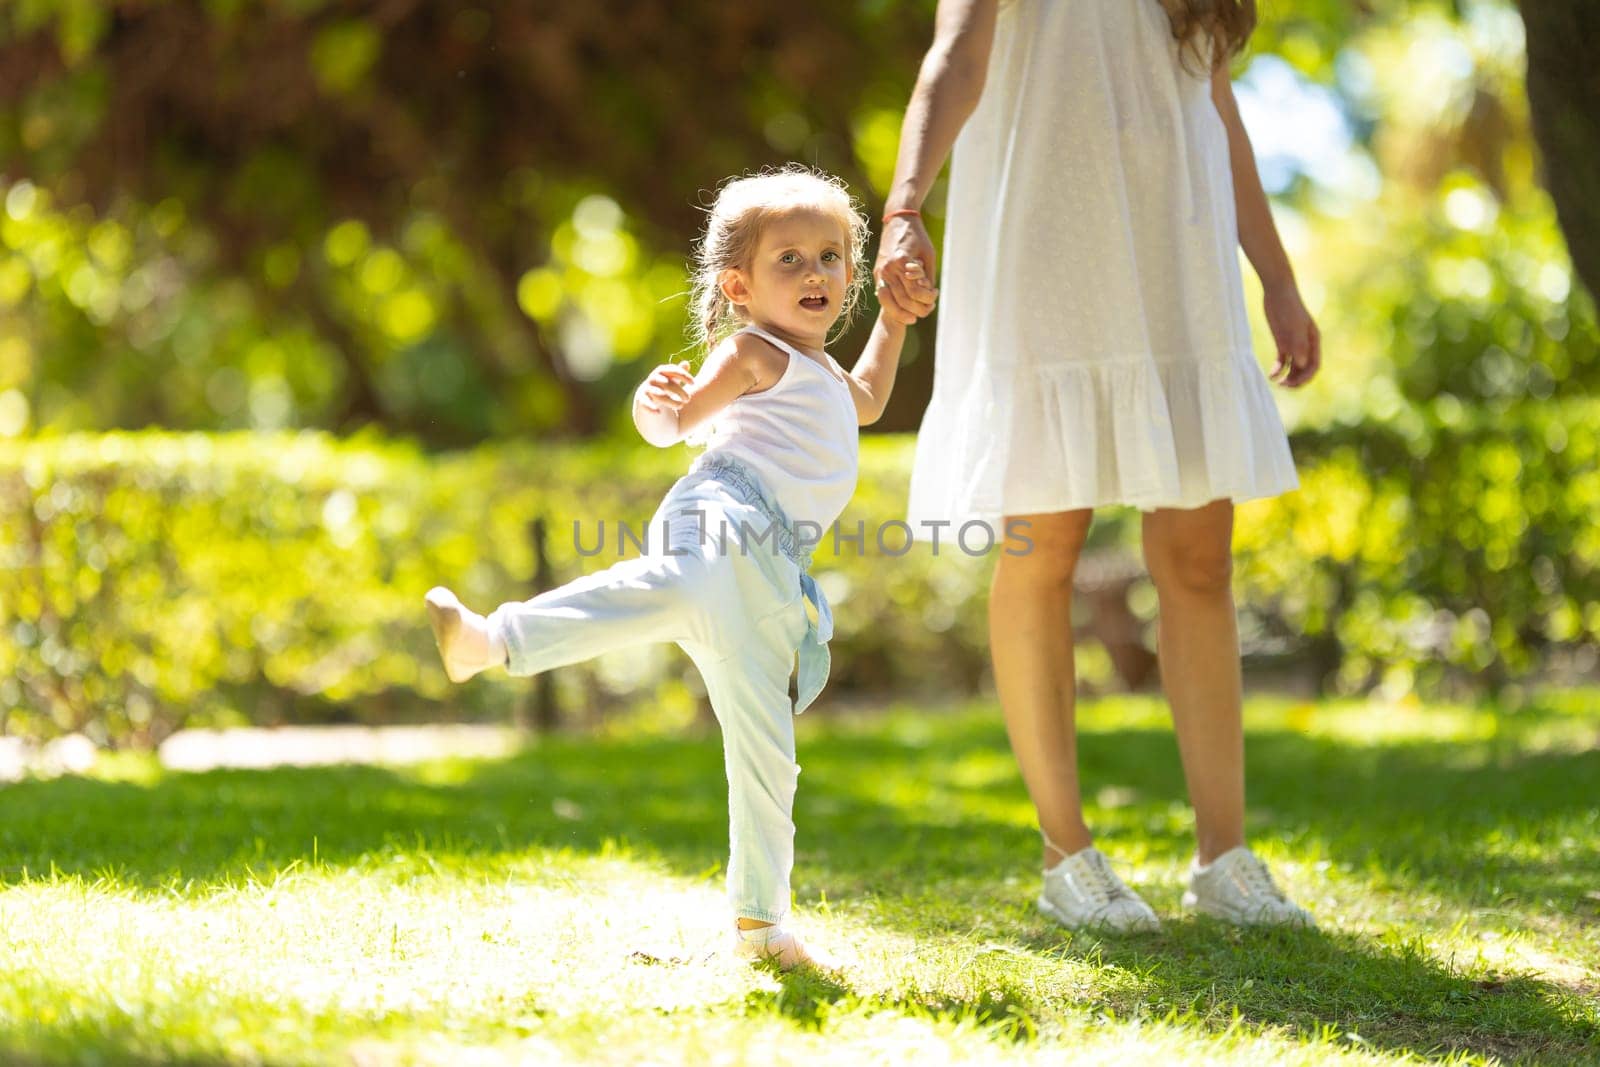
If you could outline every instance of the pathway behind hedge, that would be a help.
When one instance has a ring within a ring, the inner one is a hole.
[[[725,814],[720,751],[713,736],[558,738],[507,759],[248,771],[164,772],[146,757],[117,757],[92,777],[25,782],[0,789],[0,1061],[8,1063],[698,1063],[1025,1062],[1389,1063],[1407,1061],[1580,1063],[1600,1060],[1600,698],[1574,693],[1545,698],[1512,717],[1474,709],[1255,701],[1249,710],[1253,838],[1293,892],[1323,919],[1321,932],[1242,932],[1177,915],[1181,871],[1191,846],[1177,755],[1158,702],[1143,698],[1102,701],[1085,710],[1084,773],[1101,842],[1167,921],[1159,936],[1069,936],[1034,913],[1036,835],[995,708],[984,703],[945,713],[901,706],[880,717],[803,720],[797,907],[804,928],[851,960],[842,976],[778,976],[722,957]]]

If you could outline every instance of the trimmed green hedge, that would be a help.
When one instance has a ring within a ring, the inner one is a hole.
[[[1348,693],[1380,683],[1392,691],[1488,692],[1516,698],[1518,681],[1544,676],[1594,675],[1600,627],[1600,404],[1589,399],[1472,410],[1447,397],[1431,408],[1379,424],[1366,423],[1295,435],[1302,482],[1301,491],[1241,509],[1236,548],[1239,599],[1265,631],[1312,659],[1324,685]]]
[[[543,687],[501,677],[454,688],[443,679],[420,608],[422,592],[442,581],[482,609],[615,562],[615,521],[639,527],[686,464],[689,453],[630,444],[496,446],[434,458],[392,440],[301,435],[177,435],[149,432],[0,443],[0,712],[5,732],[40,736],[79,729],[109,743],[151,744],[180,726],[236,722],[377,721],[514,715],[586,721],[644,691],[660,714],[682,721],[699,711],[699,684],[685,658],[666,646],[555,672]],[[1600,600],[1600,405],[1584,402],[1490,415],[1447,409],[1392,422],[1296,435],[1303,490],[1239,509],[1237,579],[1248,651],[1292,665],[1332,688],[1504,686],[1553,664],[1592,670]],[[867,524],[866,552],[819,550],[817,572],[836,608],[835,677],[821,704],[892,690],[905,695],[975,691],[987,666],[984,590],[992,560],[919,547],[900,557],[879,554],[872,530],[903,515],[911,439],[875,437],[864,441],[860,489],[843,522]],[[1116,509],[1095,524],[1093,545],[1135,554],[1136,514]],[[1091,643],[1079,651],[1086,682],[1102,685],[1110,672],[1104,651]],[[607,521],[606,552],[585,558],[574,539],[574,519],[592,550],[599,518]],[[1128,599],[1143,620],[1154,616],[1148,583],[1135,581]]]
[[[421,610],[421,594],[434,583],[449,584],[480,610],[538,592],[541,561],[547,585],[600,569],[618,559],[615,522],[640,529],[690,458],[686,449],[659,451],[642,445],[500,446],[432,458],[405,444],[371,438],[341,441],[322,435],[181,435],[146,432],[0,443],[0,713],[6,733],[40,736],[82,729],[101,741],[150,745],[179,727],[244,722],[379,721],[516,715],[539,719],[541,698],[561,716],[585,721],[650,687],[666,714],[692,718],[702,703],[697,676],[669,645],[555,672],[550,691],[502,677],[459,688],[445,682]],[[822,562],[830,594],[841,608],[834,692],[852,685],[973,689],[986,659],[972,622],[984,561],[976,558],[933,574],[929,562],[886,568],[878,558],[847,556]],[[903,485],[908,441],[866,448],[859,507],[898,517],[904,495],[876,487]],[[592,551],[600,519],[607,523],[605,552],[582,556],[572,524],[581,520],[583,547]],[[940,612],[930,602],[961,604]]]

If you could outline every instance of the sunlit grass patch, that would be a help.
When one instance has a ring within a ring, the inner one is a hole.
[[[133,756],[110,761],[96,777],[27,782],[0,790],[0,959],[0,1060],[27,1062],[375,1063],[646,1062],[1010,1062],[1387,1063],[1401,1060],[1583,1062],[1600,1058],[1595,971],[1600,968],[1596,719],[1569,708],[1496,717],[1488,711],[1260,701],[1250,707],[1251,836],[1290,891],[1319,914],[1321,932],[1245,932],[1181,916],[1177,901],[1193,842],[1176,750],[1159,701],[1121,697],[1085,707],[1082,754],[1088,812],[1103,847],[1164,917],[1162,934],[1106,939],[1066,933],[1036,912],[1038,837],[994,707],[896,708],[879,717],[803,718],[795,896],[802,928],[847,960],[841,975],[779,975],[730,961],[721,880],[726,845],[725,784],[715,736],[552,738],[508,759],[175,774]]]

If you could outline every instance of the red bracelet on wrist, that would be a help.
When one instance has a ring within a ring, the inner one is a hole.
[[[922,217],[919,209],[900,209],[886,213],[883,217],[882,222],[887,223],[897,217],[907,216],[910,217]]]

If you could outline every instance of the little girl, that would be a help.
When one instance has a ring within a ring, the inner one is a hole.
[[[858,426],[876,421],[890,395],[904,338],[905,321],[881,314],[863,354],[849,373],[823,350],[832,328],[849,318],[864,288],[866,224],[841,181],[794,165],[783,171],[726,182],[717,197],[697,253],[693,296],[696,338],[711,350],[697,376],[683,363],[658,366],[634,393],[633,418],[645,441],[662,448],[687,439],[708,446],[666,496],[649,525],[646,553],[526,601],[503,604],[486,618],[466,609],[447,588],[434,588],[425,601],[448,677],[459,683],[494,665],[523,677],[641,643],[675,641],[698,667],[723,734],[730,812],[728,891],[736,918],[735,952],[747,958],[774,958],[784,969],[803,963],[830,965],[783,924],[789,907],[794,828],[791,816],[798,772],[792,717],[814,701],[828,677],[832,613],[808,572],[811,553],[796,524],[831,527],[853,494],[857,478]],[[799,653],[798,701],[791,702],[788,683]]]

